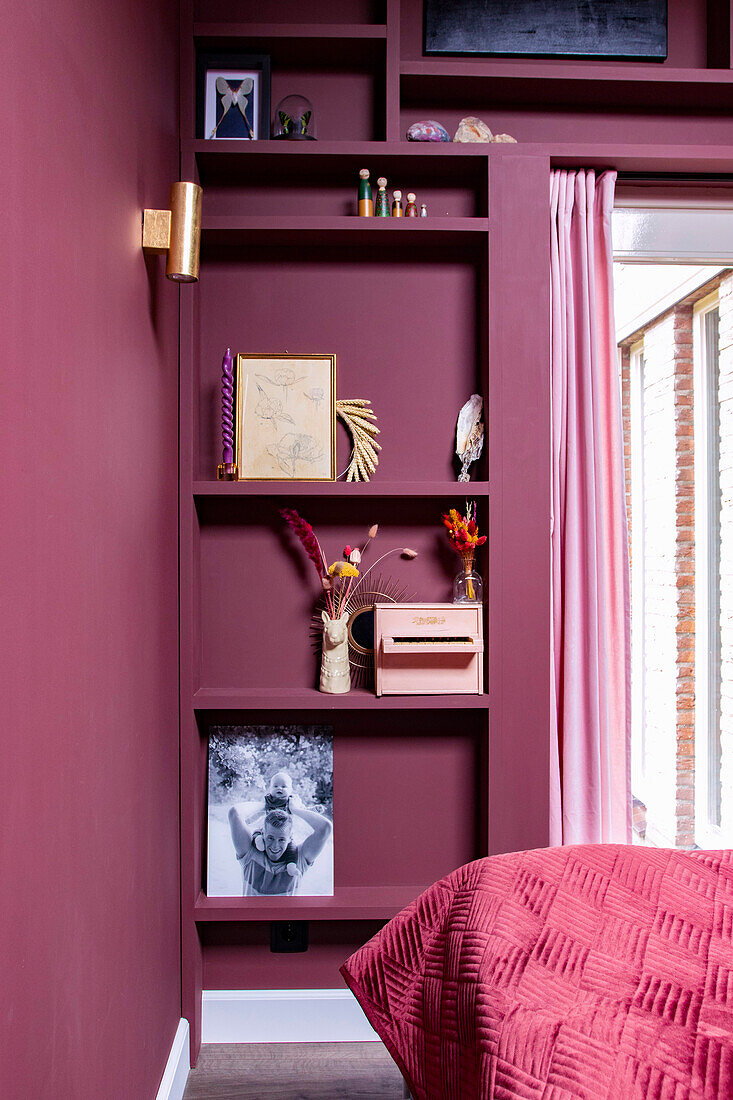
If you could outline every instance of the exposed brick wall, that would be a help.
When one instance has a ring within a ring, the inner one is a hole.
[[[693,304],[679,305],[673,312],[674,352],[674,388],[676,471],[675,518],[676,526],[675,565],[677,596],[676,739],[676,820],[675,843],[682,848],[694,845],[695,791],[695,694],[694,667],[695,625],[694,439],[693,410]]]
[[[631,562],[635,542],[643,533],[646,571],[645,596],[645,790],[633,792],[647,804],[647,839],[655,844],[689,846],[694,842],[694,488],[692,344],[692,304],[675,306],[644,332],[644,531],[630,525]],[[629,352],[630,340],[621,352],[627,502],[631,521],[630,403]]]

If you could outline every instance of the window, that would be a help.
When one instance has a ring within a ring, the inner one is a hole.
[[[733,256],[733,239],[716,212],[714,233],[702,207],[687,211],[673,233],[676,213],[669,204],[659,213],[645,208],[638,232],[633,232],[634,210],[623,210],[618,235],[614,224],[617,335],[624,400],[627,492],[630,522],[632,670],[632,786],[636,840],[655,845],[690,847],[727,847],[733,844],[733,268],[719,266],[725,255]],[[668,246],[670,262],[660,263]]]

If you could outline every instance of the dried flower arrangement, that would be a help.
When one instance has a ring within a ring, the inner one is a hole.
[[[366,540],[361,549],[345,545],[342,558],[329,565],[313,527],[293,509],[281,509],[281,515],[290,529],[295,533],[315,567],[325,596],[327,609],[331,619],[339,619],[348,610],[350,598],[354,596],[366,578],[378,564],[391,555],[400,553],[405,559],[414,559],[418,552],[407,547],[396,547],[385,553],[361,573],[359,567],[378,531],[378,523],[369,528]]]
[[[461,556],[464,572],[472,574],[475,553],[477,548],[486,542],[486,536],[479,535],[476,517],[476,506],[475,501],[466,501],[466,513],[464,517],[455,509],[450,509],[447,514],[442,514],[442,519],[452,548]],[[473,598],[472,586],[469,579],[468,586],[469,597]]]

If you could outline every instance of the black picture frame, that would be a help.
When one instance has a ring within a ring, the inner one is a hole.
[[[196,138],[204,138],[208,136],[205,131],[206,101],[206,82],[207,72],[216,69],[223,69],[248,71],[258,71],[260,75],[259,108],[257,114],[257,132],[254,140],[268,140],[270,136],[271,70],[269,55],[224,53],[206,51],[197,53],[196,66]]]
[[[424,54],[439,55],[633,60],[661,62],[667,58],[667,0],[596,0],[592,6],[581,0],[474,0],[423,0]]]

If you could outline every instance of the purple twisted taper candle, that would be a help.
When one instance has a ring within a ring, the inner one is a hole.
[[[221,424],[223,451],[222,456],[222,462],[231,465],[234,461],[234,414],[233,407],[234,383],[233,360],[231,349],[227,348],[222,363],[221,396],[222,407],[221,412]]]

